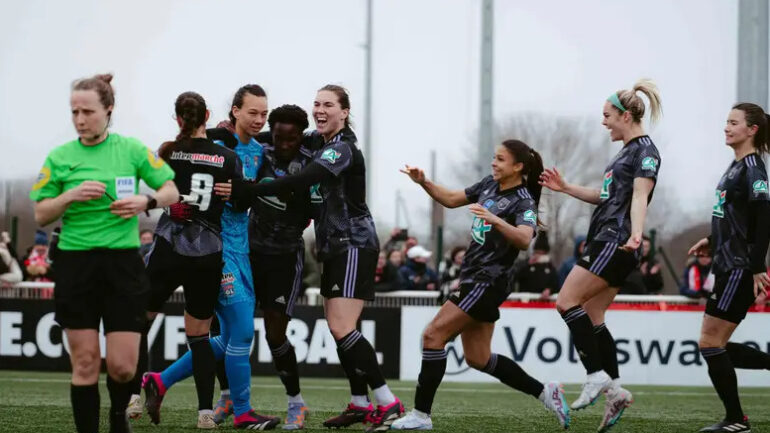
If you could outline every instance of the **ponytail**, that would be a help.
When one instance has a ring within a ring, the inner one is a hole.
[[[636,82],[631,90],[619,90],[614,94],[621,106],[615,108],[619,111],[627,111],[631,114],[632,118],[635,123],[640,123],[644,117],[645,111],[645,102],[637,95],[637,91],[643,93],[649,101],[650,115],[650,120],[651,124],[657,123],[662,116],[662,108],[660,94],[657,86],[651,79],[641,79]]]
[[[744,113],[746,124],[750,127],[755,125],[759,128],[753,138],[754,148],[764,155],[765,154],[770,153],[770,137],[768,133],[768,128],[770,124],[770,116],[758,105],[751,103],[738,103],[731,108],[743,111]]]
[[[544,170],[542,158],[540,154],[525,143],[519,140],[505,140],[502,144],[510,153],[516,161],[523,164],[522,174],[525,178],[525,185],[532,196],[537,206],[539,205],[541,195],[542,187],[539,183],[539,179]]]
[[[175,104],[175,112],[177,119],[181,122],[180,131],[173,142],[164,142],[159,149],[158,154],[162,159],[167,160],[171,153],[176,150],[180,150],[184,147],[184,143],[188,141],[198,128],[205,125],[207,108],[205,101],[201,95],[195,92],[188,91],[181,94],[177,97]]]

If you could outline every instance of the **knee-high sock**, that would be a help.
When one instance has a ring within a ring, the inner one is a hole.
[[[737,380],[734,368],[725,349],[721,348],[701,348],[701,353],[706,361],[708,366],[708,373],[711,379],[713,385],[724,405],[726,412],[726,420],[733,422],[742,422],[744,416],[738,395]]]
[[[168,389],[175,384],[193,375],[192,356],[191,351],[187,351],[183,356],[178,359],[163,371],[161,373],[161,379],[165,388]],[[222,342],[223,336],[218,336],[209,340],[213,352],[216,360],[224,360],[226,345]]]
[[[543,391],[544,387],[542,383],[528,375],[516,362],[502,355],[492,353],[489,360],[483,370],[481,370],[495,377],[508,386],[537,398],[538,398]]]
[[[445,349],[423,349],[422,362],[415,394],[415,408],[423,413],[430,414],[435,395],[445,373],[447,361],[447,354]]]
[[[594,333],[593,326],[590,319],[581,306],[576,306],[562,313],[562,317],[568,326],[571,332],[575,346],[582,362],[588,374],[602,370],[598,345]]]
[[[216,375],[220,386],[220,390],[224,391],[229,389],[229,380],[228,380],[225,367],[224,356],[220,360],[218,357],[216,364]]]
[[[345,372],[348,379],[351,393],[351,396],[358,397],[367,396],[368,392],[366,380],[364,376],[356,371],[356,365],[355,352],[350,350],[343,349],[340,345],[345,338],[337,341],[337,351],[340,361],[342,367]]]
[[[215,377],[216,362],[208,334],[196,336],[188,335],[187,338],[188,345],[192,354],[192,361],[193,373],[198,399],[198,410],[213,410],[213,396]]]
[[[124,416],[127,407],[130,400],[132,385],[131,381],[122,383],[115,381],[108,373],[107,378],[107,388],[109,393],[111,404],[110,413],[111,417],[120,417]]]
[[[351,353],[355,368],[364,372],[364,376],[369,386],[373,391],[379,405],[389,405],[395,401],[395,397],[387,386],[377,360],[376,353],[371,345],[359,331],[353,330],[348,335],[337,341],[338,348]]]
[[[132,394],[141,394],[141,386],[143,375],[145,372],[149,371],[148,360],[149,355],[148,338],[149,326],[142,332],[140,341],[138,359],[136,373],[131,382],[131,390]]]
[[[99,430],[100,404],[98,383],[91,385],[71,385],[70,394],[75,426],[78,433],[97,433]]]
[[[288,396],[297,396],[300,392],[298,370],[296,356],[294,348],[287,339],[281,344],[275,347],[270,346],[274,365],[285,388]]]
[[[609,330],[604,323],[603,323],[594,327],[594,332],[598,345],[602,368],[612,379],[619,379],[619,372],[615,340]]]
[[[744,344],[728,342],[726,349],[734,368],[747,369],[766,369],[770,370],[770,354],[764,352]]]

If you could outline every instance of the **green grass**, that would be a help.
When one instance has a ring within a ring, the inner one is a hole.
[[[438,432],[559,432],[555,418],[534,399],[498,384],[463,384],[445,383],[439,390],[434,407],[434,430]],[[0,432],[74,432],[69,398],[69,378],[68,374],[0,371]],[[720,401],[711,388],[699,387],[670,387],[630,386],[636,401],[613,432],[692,432],[721,418],[723,411]],[[151,426],[146,415],[133,423],[135,432],[194,432],[197,416],[195,391],[191,380],[176,386],[165,398],[160,426]],[[348,400],[347,382],[337,379],[302,379],[303,395],[312,411],[307,431],[327,431],[320,425],[325,418],[339,411]],[[281,383],[273,377],[254,377],[252,384],[252,404],[258,411],[269,414],[285,416],[286,400]],[[741,394],[744,411],[750,415],[754,432],[770,432],[770,416],[768,412],[770,388],[745,388]],[[596,406],[573,414],[572,432],[595,432],[603,411],[603,400]],[[390,386],[409,409],[413,405],[414,382],[391,381]],[[100,392],[102,399],[102,431],[107,433],[106,415],[109,399],[102,379]],[[567,386],[568,402],[577,397],[578,386]],[[230,417],[228,425],[217,430],[233,431]],[[348,431],[360,431],[362,426],[354,426]]]

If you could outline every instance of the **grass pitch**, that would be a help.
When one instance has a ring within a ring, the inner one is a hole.
[[[560,430],[554,417],[536,400],[499,384],[467,384],[445,383],[439,389],[433,409],[434,431],[459,433],[506,432],[556,432]],[[74,432],[69,396],[69,375],[61,373],[14,372],[0,370],[0,432],[26,433],[55,432]],[[629,386],[636,400],[612,432],[694,432],[721,419],[723,412],[721,403],[712,389],[703,387],[673,387]],[[175,386],[164,399],[162,422],[159,426],[150,425],[147,415],[133,422],[134,433],[194,432],[197,418],[195,390],[191,379]],[[346,381],[339,379],[306,379],[301,380],[302,394],[311,410],[306,431],[313,432],[328,431],[321,426],[324,419],[340,411],[350,398]],[[285,416],[286,400],[280,380],[270,377],[253,377],[252,382],[252,405],[261,413]],[[744,388],[741,393],[743,408],[750,418],[753,432],[770,432],[770,388]],[[600,421],[604,402],[601,398],[596,406],[572,414],[571,432],[595,432]],[[409,409],[413,406],[414,382],[389,381],[389,385]],[[102,432],[108,432],[106,411],[110,403],[103,377],[99,388],[102,401]],[[578,396],[579,386],[566,386],[569,403]],[[233,431],[232,418],[217,430]],[[347,431],[362,431],[364,426],[354,425]]]

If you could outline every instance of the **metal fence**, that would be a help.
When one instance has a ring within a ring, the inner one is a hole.
[[[391,292],[377,292],[374,301],[366,302],[368,306],[383,307],[418,306],[430,306],[439,305],[441,298],[441,293],[433,291],[395,291]],[[10,286],[0,288],[0,299],[49,299],[53,296],[54,283],[24,282]],[[615,299],[615,303],[650,304],[697,305],[703,301],[676,295],[618,295]],[[302,296],[298,298],[297,305],[317,306],[324,304],[319,288],[308,288]],[[513,293],[508,297],[508,301],[529,302],[555,302],[556,295],[544,298],[537,294],[527,293]],[[184,302],[184,296],[180,286],[170,297],[169,302]]]

